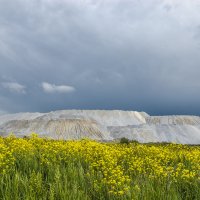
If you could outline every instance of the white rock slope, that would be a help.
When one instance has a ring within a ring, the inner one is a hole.
[[[146,113],[142,112],[113,110],[114,111],[96,110],[65,110],[61,111],[57,111],[48,113],[27,113],[9,114],[0,116],[0,135],[5,136],[12,132],[21,137],[25,135],[28,135],[32,132],[36,132],[41,136],[45,136],[54,138],[73,139],[90,138],[98,140],[112,140],[124,137],[142,142],[171,142],[187,144],[200,144],[200,117],[196,116],[150,116]]]

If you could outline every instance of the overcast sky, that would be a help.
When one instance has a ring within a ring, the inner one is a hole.
[[[45,112],[59,109],[118,109],[144,111],[153,115],[176,114],[187,114],[200,115],[200,0],[13,0],[0,0],[0,113],[27,112]]]

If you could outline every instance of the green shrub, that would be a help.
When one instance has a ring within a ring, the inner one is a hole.
[[[130,143],[129,139],[128,139],[124,137],[120,139],[120,143],[123,144],[129,144]]]

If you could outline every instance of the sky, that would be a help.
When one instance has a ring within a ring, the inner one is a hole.
[[[185,114],[190,115],[200,115],[200,0],[64,0],[0,0],[0,114],[20,112],[46,112],[67,109],[108,109],[144,111],[152,115]]]

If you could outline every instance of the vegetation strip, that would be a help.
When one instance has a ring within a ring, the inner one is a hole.
[[[134,142],[130,143],[126,141],[123,144],[119,143],[102,143],[85,139],[78,141],[71,141],[44,139],[39,138],[35,133],[29,138],[16,138],[12,136],[5,138],[0,137],[0,199],[4,200],[33,199],[50,199],[95,200],[103,200],[126,199],[131,200],[152,199],[200,199],[200,147],[176,144],[141,144]]]

